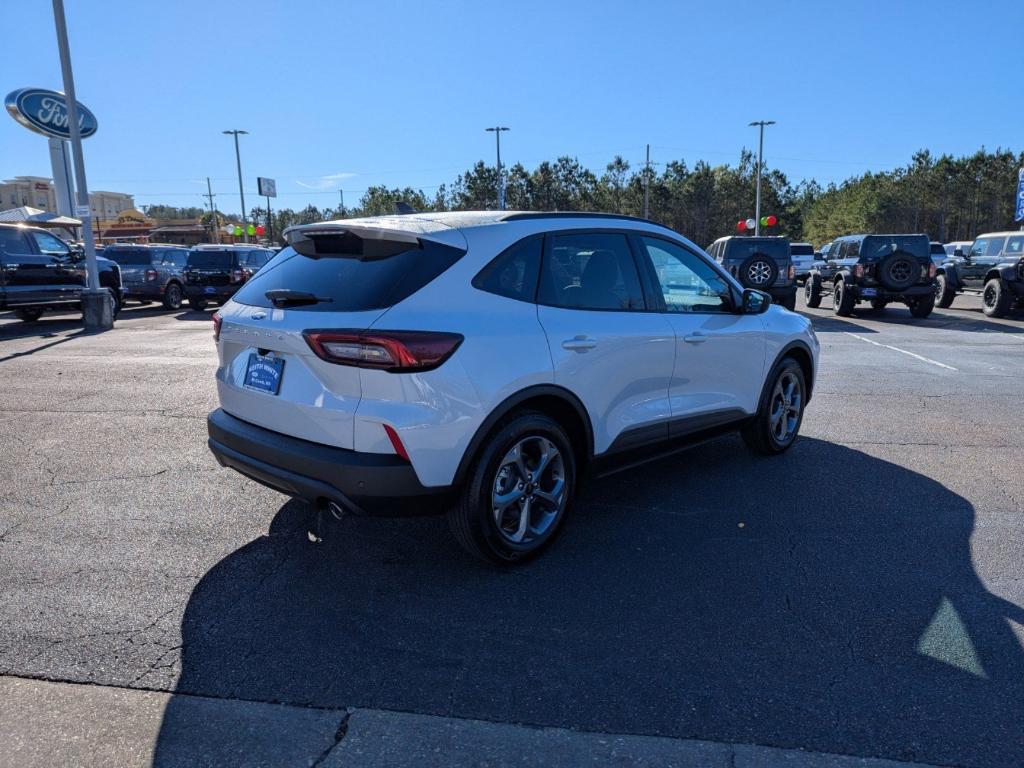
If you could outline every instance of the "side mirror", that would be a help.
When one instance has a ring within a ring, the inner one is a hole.
[[[769,294],[753,289],[743,289],[741,304],[742,314],[761,314],[767,311],[772,302],[772,298]]]

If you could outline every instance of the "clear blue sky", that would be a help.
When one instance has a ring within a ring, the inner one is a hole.
[[[735,162],[742,147],[757,147],[753,119],[776,119],[766,136],[766,162],[797,180],[811,176],[825,182],[905,163],[918,147],[961,155],[985,147],[1024,147],[1024,116],[1020,101],[1024,4],[1017,0],[974,3],[919,0],[736,3],[555,0],[536,2],[349,2],[345,0],[172,0],[66,0],[78,96],[98,116],[100,131],[85,143],[89,187],[134,193],[138,203],[202,204],[206,175],[212,177],[220,209],[238,211],[234,156],[225,128],[245,128],[242,156],[248,206],[256,205],[255,176],[276,177],[280,206],[337,205],[339,184],[351,205],[370,184],[421,186],[428,194],[479,159],[494,162],[493,137],[483,127],[500,123],[513,129],[503,136],[503,160],[528,166],[568,153],[598,171],[617,153],[636,165],[649,141],[654,160]],[[62,89],[50,2],[5,2],[0,92],[27,85]],[[51,175],[45,140],[0,114],[0,176]]]

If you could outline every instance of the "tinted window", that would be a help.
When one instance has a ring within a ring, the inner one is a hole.
[[[244,304],[263,307],[273,306],[264,294],[272,289],[289,289],[313,294],[332,301],[292,307],[288,311],[358,311],[387,308],[407,298],[445,271],[463,255],[463,250],[424,240],[421,247],[414,247],[380,258],[362,258],[356,254],[325,255],[315,259],[300,255],[290,247],[285,249],[243,286],[233,299]]]
[[[806,244],[791,244],[790,249],[790,253],[793,255],[813,255],[814,251],[813,246]]]
[[[931,249],[930,251],[932,255],[946,256],[946,251],[943,245],[939,243],[931,243]]]
[[[269,260],[271,256],[271,252],[261,249],[257,249],[246,252],[241,262],[245,266],[258,269],[265,265]]]
[[[502,253],[480,272],[472,282],[475,287],[485,291],[510,298],[531,302],[535,300],[543,243],[543,237],[532,237],[515,244]]]
[[[182,249],[180,250],[171,250],[165,251],[162,255],[162,264],[171,266],[182,267],[186,264],[188,253],[188,251]]]
[[[860,241],[854,240],[848,243],[845,255],[846,258],[859,258],[861,254],[861,245]]]
[[[882,258],[897,251],[902,251],[922,260],[930,261],[930,245],[925,236],[903,235],[872,235],[864,238],[861,250],[862,254],[873,259]]]
[[[220,269],[230,269],[235,263],[235,254],[233,251],[207,250],[194,250],[189,252],[187,260],[187,266],[197,268]]]
[[[105,257],[123,266],[136,265],[150,265],[152,258],[152,252],[145,249],[135,248],[110,247],[104,250]]]
[[[67,256],[70,252],[70,247],[60,239],[46,232],[36,232],[34,231],[29,233],[34,239],[40,251],[45,254],[52,255]]]
[[[19,230],[12,228],[0,227],[0,253],[19,254],[30,254],[31,251],[27,241]]]
[[[1021,256],[1024,251],[1024,235],[1010,236],[1006,242],[1005,251],[1005,255],[1015,258]]]
[[[731,310],[730,291],[725,281],[714,269],[695,254],[675,244],[656,238],[641,237],[641,242],[657,277],[668,312],[727,312]]]
[[[580,309],[611,310],[637,310],[645,307],[636,268],[625,235],[608,233],[575,233],[549,236],[547,251],[544,258],[539,296],[540,302],[551,306]]]
[[[784,239],[773,239],[734,238],[726,242],[726,258],[742,262],[755,254],[768,256],[776,260],[784,261],[789,259],[789,243]]]

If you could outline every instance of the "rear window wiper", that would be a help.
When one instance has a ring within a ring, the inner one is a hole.
[[[274,289],[266,291],[264,295],[276,308],[284,308],[290,306],[295,306],[308,305],[322,303],[333,303],[333,299],[328,297],[319,297],[312,293],[308,292],[283,288],[285,289]]]

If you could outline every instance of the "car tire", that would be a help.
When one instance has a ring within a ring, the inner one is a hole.
[[[208,304],[206,300],[199,298],[190,298],[188,301],[190,308],[197,311],[203,311],[207,308]]]
[[[175,282],[171,282],[166,286],[162,300],[163,307],[168,310],[179,310],[182,305],[182,290],[180,285]]]
[[[834,311],[837,316],[846,317],[852,315],[855,304],[854,296],[850,287],[846,285],[844,280],[840,279],[835,282],[833,294],[833,307]]]
[[[774,285],[779,273],[778,266],[773,258],[765,255],[755,253],[741,263],[737,273],[741,283],[745,287],[760,290],[765,290],[770,286]]]
[[[503,420],[489,435],[469,470],[462,492],[447,514],[448,524],[454,536],[463,548],[476,557],[494,564],[507,565],[524,562],[536,556],[552,543],[567,517],[576,485],[576,461],[570,441],[561,426],[547,415],[532,411],[520,411]],[[506,501],[499,511],[497,500]],[[533,474],[540,467],[540,475]]]
[[[814,274],[808,277],[805,283],[804,289],[805,303],[808,308],[818,308],[822,300],[822,281],[820,275]]]
[[[777,364],[769,377],[756,415],[741,431],[741,436],[750,450],[761,455],[776,455],[790,448],[798,434],[807,400],[807,388],[803,370],[797,361],[787,356]]]
[[[871,306],[873,310],[881,312],[885,310],[888,304],[888,300],[877,298],[871,299]]]
[[[936,298],[935,304],[941,308],[947,308],[951,306],[954,300],[956,295],[955,291],[950,288],[945,274],[938,274],[936,278],[935,292]]]
[[[912,316],[917,319],[923,319],[928,317],[933,311],[935,302],[935,296],[933,292],[916,297],[907,300],[907,305]]]
[[[985,284],[982,295],[982,307],[985,316],[999,318],[1005,316],[1010,310],[1014,300],[1009,291],[1005,289],[1000,278],[996,277],[988,280]]]
[[[111,315],[112,320],[116,320],[122,308],[123,302],[120,293],[117,289],[108,286],[107,289],[110,295]]]
[[[43,313],[43,309],[31,308],[25,308],[23,309],[16,309],[15,314],[21,321],[29,323],[38,321]]]

